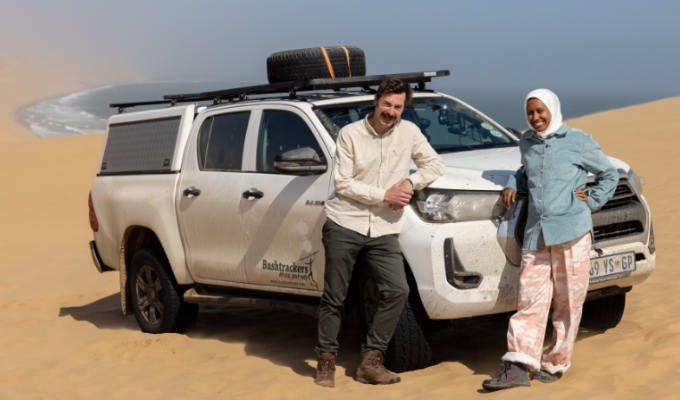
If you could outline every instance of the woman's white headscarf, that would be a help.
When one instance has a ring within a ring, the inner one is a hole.
[[[541,88],[533,90],[527,94],[524,104],[525,118],[526,116],[526,110],[528,99],[535,98],[539,100],[547,107],[551,114],[551,120],[547,128],[541,132],[535,132],[539,135],[544,138],[558,130],[563,122],[560,103],[559,99],[555,93],[548,89]],[[533,130],[533,128],[529,122],[529,128]]]

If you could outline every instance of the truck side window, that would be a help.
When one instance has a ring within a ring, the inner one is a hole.
[[[198,139],[199,165],[199,169],[205,170],[240,171],[242,167],[243,148],[250,112],[237,112],[213,116],[206,119],[203,123],[200,130]]]
[[[257,153],[257,171],[264,172],[279,173],[273,168],[274,161],[277,156],[290,150],[306,147],[314,149],[319,156],[319,158],[325,162],[325,158],[313,134],[306,123],[297,115],[291,112],[276,110],[265,110],[263,113],[259,133]]]

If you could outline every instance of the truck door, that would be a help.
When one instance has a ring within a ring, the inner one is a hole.
[[[321,238],[321,229],[324,222],[323,206],[329,194],[331,171],[330,154],[319,138],[313,125],[304,113],[292,107],[278,107],[261,108],[256,129],[249,131],[249,141],[252,133],[253,139],[248,148],[253,151],[249,154],[249,171],[240,182],[239,192],[241,196],[240,215],[246,247],[243,257],[246,278],[249,283],[273,286],[321,291],[323,287],[324,254]],[[313,149],[326,168],[308,175],[283,172],[274,168],[274,161],[288,151],[302,148]]]
[[[245,140],[252,112],[242,107],[227,111],[207,113],[203,119],[197,119],[196,124],[200,124],[200,129],[194,132],[190,138],[186,151],[177,198],[178,218],[182,232],[189,270],[196,281],[204,283],[245,282],[244,264],[242,255],[247,247],[240,216],[244,202],[238,188],[244,185],[243,158]]]

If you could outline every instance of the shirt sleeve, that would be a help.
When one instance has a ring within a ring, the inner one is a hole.
[[[407,178],[411,181],[414,190],[419,190],[424,188],[441,176],[444,172],[444,164],[439,155],[432,147],[422,133],[418,130],[415,134],[415,138],[414,145],[412,149],[411,156],[418,169]]]
[[[591,135],[587,135],[583,145],[582,160],[582,166],[589,172],[595,175],[595,185],[592,189],[588,197],[588,205],[591,210],[595,210],[600,208],[611,198],[615,191],[618,183],[618,173],[616,169],[602,151],[600,145],[593,139]]]
[[[334,163],[334,178],[336,194],[346,197],[367,205],[381,204],[384,200],[386,190],[381,188],[369,185],[359,181],[353,178],[354,160],[355,153],[353,144],[345,129],[340,131],[336,146],[336,151]]]
[[[506,185],[505,188],[509,188],[514,190],[516,192],[520,191],[524,192],[528,190],[526,178],[525,169],[522,165],[514,174],[510,176]]]

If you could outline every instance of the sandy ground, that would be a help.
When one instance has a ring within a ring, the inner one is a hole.
[[[335,389],[321,388],[313,385],[315,320],[292,313],[229,309],[205,309],[200,314],[197,327],[188,334],[149,335],[140,332],[133,317],[120,314],[117,273],[98,274],[92,264],[86,243],[91,239],[87,215],[87,194],[101,154],[103,134],[37,140],[14,119],[17,108],[34,100],[81,88],[87,84],[107,82],[100,77],[60,71],[46,74],[44,65],[27,56],[0,55],[0,181],[5,189],[0,204],[2,262],[0,268],[0,399],[202,399],[413,398],[417,399],[464,398],[524,398],[577,399],[631,398],[680,399],[680,297],[678,293],[677,241],[679,232],[673,228],[680,218],[679,190],[671,170],[680,157],[680,97],[582,117],[569,123],[592,133],[608,153],[627,160],[646,181],[645,192],[653,210],[658,253],[656,272],[628,295],[628,305],[621,325],[604,333],[580,331],[571,370],[560,382],[494,393],[482,393],[480,382],[496,371],[506,343],[504,322],[457,323],[435,336],[435,364],[425,369],[402,374],[403,383],[383,388],[359,384],[350,379],[357,362],[358,337],[345,333]]]

